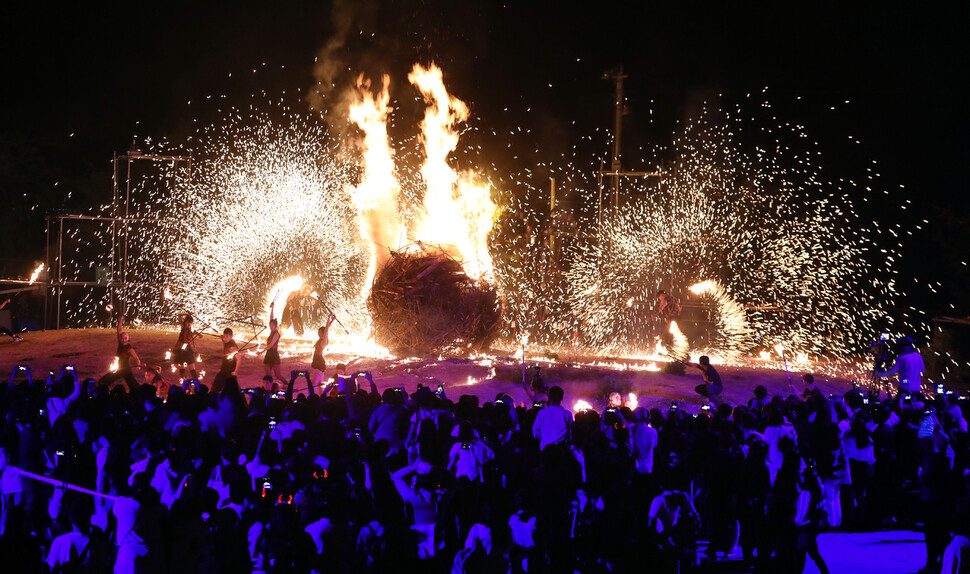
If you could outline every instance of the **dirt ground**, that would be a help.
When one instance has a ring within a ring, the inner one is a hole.
[[[697,409],[703,402],[693,389],[703,381],[699,371],[689,368],[684,376],[645,369],[663,367],[663,363],[650,364],[649,360],[570,357],[559,360],[527,356],[527,366],[540,366],[545,384],[558,384],[564,388],[569,406],[582,398],[597,407],[603,407],[602,390],[606,385],[636,393],[640,404],[646,406],[666,406],[676,399],[688,410]],[[344,352],[327,355],[328,376],[333,373],[332,366],[339,362],[353,362],[352,371],[371,371],[380,390],[390,386],[403,386],[412,393],[420,383],[435,387],[440,381],[452,400],[463,394],[474,394],[484,401],[493,399],[498,392],[507,392],[517,401],[528,401],[529,397],[522,384],[522,367],[519,359],[501,354],[483,356],[472,359],[452,359],[437,357],[399,359],[362,357]],[[7,378],[19,363],[29,365],[35,377],[45,378],[50,369],[59,373],[64,364],[74,364],[80,376],[98,378],[107,372],[116,351],[115,331],[107,328],[28,332],[21,343],[0,342],[0,376]],[[749,400],[754,386],[762,384],[773,394],[785,394],[789,389],[785,370],[718,366],[725,388],[723,399],[733,404]],[[177,337],[174,331],[154,329],[133,329],[129,331],[132,344],[144,363],[161,366],[168,382],[178,381],[165,357]],[[288,377],[291,370],[309,369],[311,342],[285,339],[281,346],[283,376]],[[195,352],[203,358],[199,368],[206,372],[202,382],[210,381],[220,363],[221,341],[214,335],[206,335],[195,343]],[[255,356],[254,349],[241,354],[240,381],[244,387],[257,386],[264,373],[261,356]],[[824,393],[842,393],[851,384],[845,379],[816,375],[816,384]],[[800,370],[791,374],[797,389],[801,391]]]

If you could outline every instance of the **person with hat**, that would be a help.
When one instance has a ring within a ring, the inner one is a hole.
[[[916,349],[912,337],[900,337],[896,342],[899,353],[892,367],[884,371],[874,370],[875,377],[889,377],[898,374],[898,384],[900,393],[911,394],[921,393],[922,387],[922,376],[925,371],[925,365],[922,357]]]

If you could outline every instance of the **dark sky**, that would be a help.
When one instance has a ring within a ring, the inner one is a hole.
[[[14,275],[43,240],[40,207],[109,200],[111,153],[125,149],[133,136],[179,135],[192,120],[213,121],[212,110],[199,105],[209,95],[225,95],[230,102],[248,102],[253,92],[286,93],[295,101],[312,86],[314,56],[336,34],[347,31],[346,42],[331,54],[343,65],[373,74],[385,69],[402,85],[411,62],[434,59],[445,69],[450,89],[471,104],[478,121],[502,131],[527,123],[563,145],[611,122],[611,85],[599,76],[618,63],[626,66],[631,113],[626,119],[627,141],[666,143],[677,122],[699,101],[720,94],[727,103],[766,87],[781,109],[823,144],[836,170],[863,172],[862,164],[877,160],[885,188],[895,190],[894,204],[907,198],[918,204],[914,212],[934,222],[911,246],[907,272],[954,281],[961,269],[952,260],[967,250],[966,175],[968,116],[962,75],[970,68],[964,30],[968,9],[960,3],[866,2],[820,3],[568,2],[536,1],[501,2],[428,0],[373,2],[259,2],[207,3],[178,1],[120,3],[92,8],[80,3],[56,9],[50,3],[6,3],[0,10],[0,64],[4,87],[0,102],[0,191],[9,205],[2,223],[23,229],[19,240],[5,235],[0,251],[5,275]],[[845,143],[848,134],[863,142],[851,148]],[[912,256],[924,249],[932,253],[929,259]],[[799,95],[804,105],[785,109]]]

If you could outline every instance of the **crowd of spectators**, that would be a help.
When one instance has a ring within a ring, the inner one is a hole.
[[[925,533],[928,571],[953,573],[969,540],[967,402],[946,393],[880,400],[854,388],[843,396],[824,396],[812,387],[802,396],[770,397],[761,386],[747,404],[677,405],[653,409],[617,407],[576,412],[563,406],[564,389],[549,386],[546,399],[527,406],[502,393],[483,405],[471,394],[450,399],[442,388],[378,388],[368,373],[351,373],[320,393],[297,371],[282,390],[272,380],[245,392],[233,376],[217,394],[195,381],[169,386],[163,399],[154,384],[110,386],[78,378],[70,368],[47,380],[29,381],[29,370],[18,368],[0,390],[0,547],[5,572],[411,572],[685,572],[738,555],[755,572],[801,573],[807,558],[828,571],[815,539],[821,531],[915,528]]]

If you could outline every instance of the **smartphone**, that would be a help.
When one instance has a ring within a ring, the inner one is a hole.
[[[701,408],[701,410],[708,412],[712,410],[710,406],[711,405],[703,405]]]
[[[869,404],[869,400],[868,396],[864,396],[866,397],[863,397],[863,404],[867,405]]]
[[[268,424],[268,429],[270,430],[274,430],[277,426],[277,421],[275,417],[270,417]]]
[[[910,395],[905,395],[903,398],[903,403],[909,404],[912,403],[912,396]]]
[[[533,407],[536,408],[540,408],[540,409],[544,407],[544,405],[543,401],[534,401],[533,403]]]
[[[890,334],[888,333],[884,333],[880,334],[880,341],[882,342],[889,341],[890,339]]]
[[[437,387],[436,393],[441,394],[445,391],[444,390],[443,384],[439,384]]]
[[[67,371],[75,371],[75,365],[71,364],[67,365],[65,365],[64,369]]]
[[[262,477],[264,478],[260,479],[262,489],[267,490],[272,490],[273,488],[272,482],[270,478],[271,477]]]
[[[15,368],[19,371],[20,371],[24,372],[27,371],[27,367],[23,365],[19,365]]]
[[[671,403],[670,410],[677,410],[678,408],[678,402],[676,401],[672,401]]]
[[[937,394],[944,394],[944,387],[942,383],[941,383],[937,385]]]

